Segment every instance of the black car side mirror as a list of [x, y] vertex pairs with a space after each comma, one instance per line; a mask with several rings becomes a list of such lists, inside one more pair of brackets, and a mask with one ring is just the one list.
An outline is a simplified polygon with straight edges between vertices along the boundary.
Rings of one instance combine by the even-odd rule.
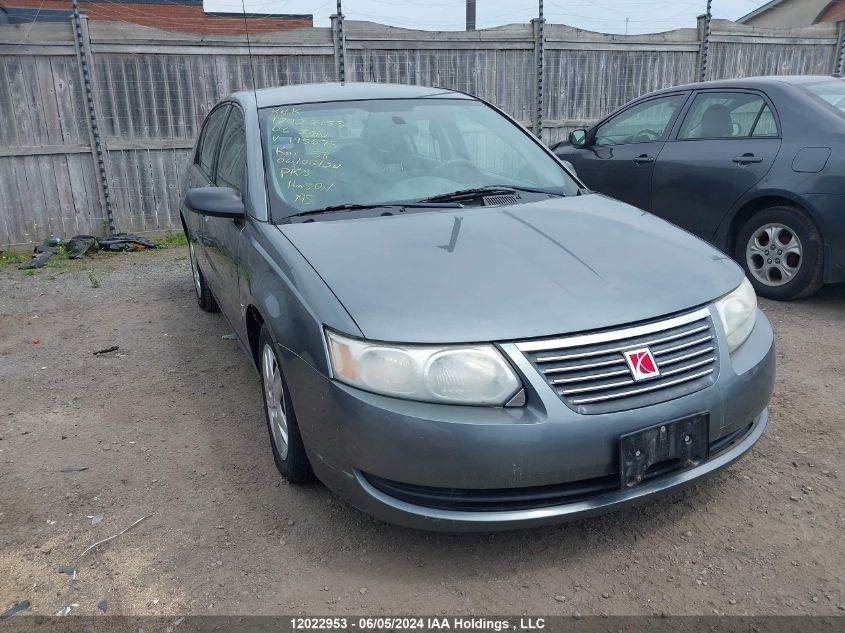
[[586, 145], [587, 135], [587, 130], [583, 129], [577, 129], [570, 132], [569, 136], [569, 140], [570, 144], [576, 147], [583, 147]]
[[245, 215], [245, 207], [240, 194], [234, 189], [227, 187], [201, 187], [188, 190], [185, 196], [184, 203], [189, 210], [196, 213], [209, 216], [234, 219], [241, 218]]

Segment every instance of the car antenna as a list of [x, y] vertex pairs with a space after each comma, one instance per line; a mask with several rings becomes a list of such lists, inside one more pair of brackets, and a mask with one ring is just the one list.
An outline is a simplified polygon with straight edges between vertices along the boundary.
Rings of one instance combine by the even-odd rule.
[[[259, 138], [260, 143], [263, 138], [263, 133], [261, 127], [261, 117], [258, 104], [256, 83], [254, 65], [254, 60], [251, 48], [250, 36], [249, 32], [247, 14], [245, 8], [245, 0], [241, 0], [246, 40], [248, 52], [252, 90], [255, 104]], [[267, 175], [265, 170], [264, 175], [264, 185], [266, 190], [267, 184]], [[245, 187], [245, 191], [249, 197], [249, 187]], [[268, 219], [270, 219], [270, 211], [268, 207], [267, 212]]]

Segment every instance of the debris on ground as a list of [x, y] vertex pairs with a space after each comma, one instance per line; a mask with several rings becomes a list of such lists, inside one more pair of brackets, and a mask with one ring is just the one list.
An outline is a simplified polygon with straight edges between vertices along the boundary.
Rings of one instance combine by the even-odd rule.
[[67, 242], [66, 249], [70, 259], [77, 259], [90, 252], [101, 250], [116, 252], [123, 251], [134, 251], [157, 248], [156, 244], [140, 236], [123, 233], [117, 233], [109, 236], [98, 238], [88, 235], [75, 236]]
[[90, 519], [91, 523], [92, 526], [96, 525], [103, 521], [104, 517], [104, 515], [100, 514], [102, 515], [88, 515], [87, 518]]
[[51, 258], [58, 253], [58, 248], [50, 246], [40, 245], [35, 245], [32, 259], [28, 262], [18, 268], [22, 270], [43, 268]]
[[40, 339], [36, 338], [32, 339], [32, 344], [40, 344]]
[[31, 608], [31, 602], [28, 600], [22, 600], [24, 601], [17, 602], [4, 612], [0, 615], [0, 619], [6, 619], [21, 611], [29, 611]]
[[73, 604], [63, 606], [60, 610], [55, 613], [54, 616], [66, 616], [70, 614], [73, 608], [76, 608], [80, 605], [77, 603], [71, 603]]
[[60, 470], [61, 473], [77, 473], [87, 471], [90, 467], [85, 466], [83, 467], [67, 467]]
[[97, 607], [101, 612], [106, 613], [107, 609], [107, 602], [105, 599], [101, 599], [97, 604]]
[[227, 340], [237, 340], [237, 335], [233, 333], [229, 333], [224, 335], [220, 338]]
[[100, 541], [96, 542], [87, 548], [79, 555], [80, 560], [84, 555], [98, 546], [117, 538], [152, 515], [147, 515], [142, 517], [126, 528], [119, 532], [107, 538]]
[[112, 346], [107, 348], [96, 351], [93, 352], [93, 355], [97, 356], [106, 354], [119, 350], [119, 346]]
[[64, 566], [57, 569], [57, 572], [71, 576], [71, 579], [74, 580], [77, 578], [78, 570], [76, 567], [70, 566]]

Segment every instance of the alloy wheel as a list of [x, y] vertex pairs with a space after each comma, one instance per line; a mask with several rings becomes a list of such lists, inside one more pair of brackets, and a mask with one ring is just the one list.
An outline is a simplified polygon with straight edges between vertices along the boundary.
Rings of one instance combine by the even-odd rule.
[[192, 270], [192, 274], [196, 292], [198, 297], [202, 298], [202, 283], [194, 249], [193, 243], [189, 243], [189, 247], [190, 261]]
[[275, 353], [269, 344], [265, 344], [262, 351], [262, 377], [266, 407], [273, 440], [279, 455], [283, 460], [287, 458], [288, 450], [288, 432], [286, 404], [281, 374]]
[[749, 271], [759, 282], [768, 286], [780, 286], [787, 283], [793, 279], [800, 269], [803, 259], [803, 250], [802, 245], [795, 232], [786, 225], [779, 223], [770, 223], [762, 226], [753, 232], [746, 247], [746, 259]]

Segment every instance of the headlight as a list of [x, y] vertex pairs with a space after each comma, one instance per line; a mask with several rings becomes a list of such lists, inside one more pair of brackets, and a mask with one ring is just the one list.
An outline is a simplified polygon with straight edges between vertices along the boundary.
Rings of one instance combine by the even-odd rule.
[[749, 336], [754, 326], [757, 309], [757, 298], [752, 285], [745, 277], [741, 284], [733, 291], [715, 302], [715, 306], [720, 318], [727, 337], [728, 348], [732, 354]]
[[349, 338], [327, 330], [328, 347], [334, 378], [351, 385], [369, 391], [385, 395], [420, 401], [472, 405], [502, 406], [523, 386], [512, 369], [492, 345], [454, 346], [402, 345], [379, 343]]

